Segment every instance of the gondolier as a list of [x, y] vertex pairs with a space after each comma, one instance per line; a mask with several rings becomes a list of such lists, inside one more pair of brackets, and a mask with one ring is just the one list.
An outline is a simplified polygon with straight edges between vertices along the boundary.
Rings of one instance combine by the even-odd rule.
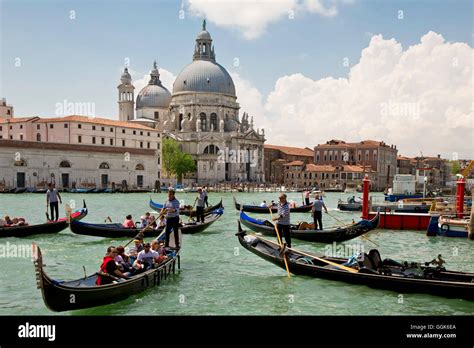
[[[60, 195], [55, 186], [52, 182], [48, 184], [48, 189], [46, 193], [47, 203], [47, 207], [49, 203], [51, 214], [51, 220], [56, 222], [59, 218], [59, 204], [60, 202], [62, 205], [62, 200]], [[58, 202], [59, 199], [59, 203]]]
[[169, 188], [168, 193], [168, 200], [165, 202], [163, 207], [166, 211], [165, 243], [165, 247], [169, 247], [170, 238], [171, 230], [173, 230], [174, 234], [176, 250], [180, 248], [179, 233], [179, 208], [180, 204], [178, 200], [177, 200], [175, 196], [175, 192], [173, 188]]
[[198, 188], [198, 195], [196, 198], [197, 203], [196, 206], [196, 210], [197, 222], [200, 222], [204, 223], [204, 211], [205, 201], [206, 195], [202, 188]]
[[323, 231], [322, 218], [322, 209], [324, 208], [325, 212], [328, 213], [327, 209], [323, 201], [319, 196], [319, 194], [315, 194], [315, 200], [313, 203], [312, 210], [311, 208], [312, 215], [314, 219], [314, 229], [317, 230], [318, 228], [318, 223], [319, 225], [319, 229]]
[[281, 194], [279, 197], [279, 202], [277, 205], [277, 215], [272, 219], [277, 222], [277, 228], [281, 239], [284, 236], [287, 246], [287, 247], [291, 248], [290, 220], [290, 208], [288, 203], [286, 194]]
[[204, 195], [204, 204], [205, 202], [206, 207], [209, 207], [208, 199], [207, 186], [204, 186], [202, 190], [202, 191]]

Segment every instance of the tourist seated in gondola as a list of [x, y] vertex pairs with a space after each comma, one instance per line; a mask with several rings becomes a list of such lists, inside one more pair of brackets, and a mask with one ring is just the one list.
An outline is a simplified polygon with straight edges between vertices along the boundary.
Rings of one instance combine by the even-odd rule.
[[123, 224], [123, 227], [126, 228], [136, 228], [136, 226], [134, 222], [133, 223], [132, 215], [128, 214], [130, 215], [127, 215], [125, 220]]
[[115, 262], [116, 262], [118, 266], [120, 271], [124, 272], [128, 272], [131, 270], [131, 266], [130, 257], [125, 253], [125, 249], [123, 246], [119, 246], [116, 248], [118, 253], [116, 257], [115, 258]]
[[147, 227], [150, 223], [151, 214], [148, 212], [146, 212], [145, 215], [140, 216], [140, 227], [143, 228]]
[[166, 251], [164, 247], [164, 243], [157, 240], [154, 240], [151, 244], [151, 246], [152, 250], [156, 251], [159, 255], [156, 259], [155, 257], [155, 263], [159, 264], [160, 263], [164, 260], [168, 258], [167, 257]]
[[12, 224], [9, 226], [23, 226], [27, 225], [27, 224], [24, 218], [13, 218], [12, 220]]
[[130, 263], [134, 264], [133, 263], [137, 257], [138, 253], [145, 249], [144, 248], [143, 241], [140, 239], [136, 239], [134, 240], [134, 244], [133, 246], [129, 248], [128, 253], [127, 253], [130, 258]]
[[151, 249], [151, 244], [147, 242], [144, 246], [144, 250], [138, 253], [137, 260], [136, 258], [135, 264], [139, 266], [143, 270], [147, 270], [153, 267], [155, 260], [155, 259], [159, 257], [159, 253], [156, 251]]
[[98, 273], [98, 277], [96, 281], [96, 285], [102, 285], [109, 284], [121, 278], [128, 278], [129, 274], [121, 272], [118, 267], [115, 261], [115, 257], [118, 255], [118, 251], [113, 245], [107, 248], [107, 253], [103, 259], [100, 269]]
[[4, 226], [7, 227], [11, 226], [13, 223], [12, 219], [11, 219], [8, 215], [4, 217]]
[[265, 201], [264, 199], [260, 205], [260, 207], [267, 207], [266, 199]]

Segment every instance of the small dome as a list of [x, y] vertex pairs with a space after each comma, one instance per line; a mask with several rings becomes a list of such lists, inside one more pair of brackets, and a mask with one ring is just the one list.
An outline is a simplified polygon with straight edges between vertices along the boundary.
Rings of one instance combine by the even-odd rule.
[[146, 107], [155, 108], [168, 108], [171, 101], [171, 94], [164, 86], [160, 85], [149, 84], [142, 89], [137, 96], [136, 107], [138, 109]]
[[236, 96], [234, 83], [231, 77], [224, 67], [215, 62], [206, 60], [195, 60], [184, 68], [177, 77], [173, 85], [173, 93], [186, 92], [208, 92], [219, 93]]
[[131, 84], [132, 79], [131, 76], [128, 71], [128, 68], [125, 68], [123, 74], [121, 76], [121, 83], [124, 84]]
[[196, 39], [199, 40], [211, 40], [211, 36], [209, 32], [207, 30], [203, 30], [199, 33], [198, 34]]

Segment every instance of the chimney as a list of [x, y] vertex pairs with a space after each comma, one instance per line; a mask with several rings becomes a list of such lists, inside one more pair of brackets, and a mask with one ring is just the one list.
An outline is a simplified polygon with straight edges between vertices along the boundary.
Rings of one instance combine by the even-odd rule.
[[437, 156], [439, 160], [441, 157], [440, 156], [442, 155], [438, 154]]

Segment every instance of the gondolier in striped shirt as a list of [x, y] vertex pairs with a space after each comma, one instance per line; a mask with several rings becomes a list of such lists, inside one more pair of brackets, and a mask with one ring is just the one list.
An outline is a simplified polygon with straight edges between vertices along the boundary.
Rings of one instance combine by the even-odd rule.
[[286, 194], [282, 193], [279, 197], [279, 202], [277, 205], [277, 215], [272, 219], [277, 222], [277, 228], [281, 239], [284, 235], [287, 247], [291, 248], [290, 222], [290, 208], [288, 203]]
[[201, 222], [204, 223], [204, 214], [205, 198], [205, 194], [202, 188], [198, 188], [198, 197], [196, 197], [197, 204], [196, 207], [196, 212], [197, 222]]
[[322, 218], [322, 209], [324, 208], [325, 212], [328, 213], [327, 209], [322, 199], [320, 198], [319, 194], [315, 194], [315, 200], [312, 207], [311, 212], [312, 215], [314, 220], [314, 229], [317, 230], [318, 228], [318, 223], [319, 225], [319, 229], [323, 231]]
[[166, 236], [165, 243], [165, 247], [169, 247], [170, 237], [171, 231], [172, 229], [174, 233], [175, 245], [178, 250], [180, 247], [179, 242], [180, 244], [179, 235], [179, 209], [180, 205], [179, 201], [175, 198], [175, 192], [173, 188], [168, 188], [168, 200], [164, 204], [163, 209], [166, 209], [166, 219], [165, 238]]

